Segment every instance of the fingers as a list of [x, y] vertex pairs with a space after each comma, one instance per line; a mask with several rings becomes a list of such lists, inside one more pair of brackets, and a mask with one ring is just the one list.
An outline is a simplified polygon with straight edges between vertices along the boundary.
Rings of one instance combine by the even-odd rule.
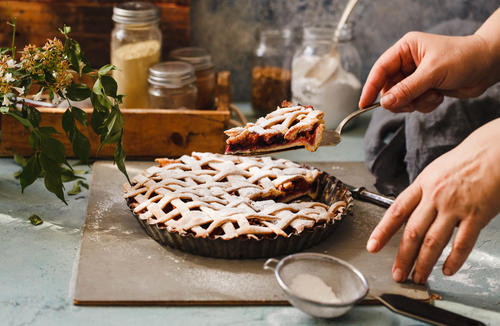
[[413, 282], [424, 285], [434, 266], [451, 237], [454, 229], [457, 223], [458, 219], [450, 216], [438, 216], [433, 223], [425, 235], [424, 239], [420, 248], [413, 275]]
[[[430, 89], [434, 87], [434, 76], [430, 73], [421, 65], [411, 74], [388, 90], [382, 97], [380, 102], [383, 107], [393, 112], [399, 112], [399, 110], [409, 105], [420, 96]], [[423, 99], [428, 99], [428, 97], [423, 97]]]
[[373, 231], [367, 243], [367, 250], [373, 253], [377, 252], [384, 247], [389, 240], [400, 227], [408, 218], [418, 204], [421, 198], [421, 187], [413, 183], [400, 194], [386, 212], [382, 219]]
[[418, 97], [412, 102], [408, 105], [399, 109], [398, 108], [398, 112], [409, 112], [418, 111], [422, 113], [427, 113], [432, 111], [436, 108], [443, 102], [444, 98], [443, 94], [439, 91], [431, 89], [427, 91], [423, 94]]
[[402, 282], [406, 280], [413, 266], [415, 260], [418, 254], [424, 238], [427, 232], [435, 218], [437, 212], [433, 205], [422, 201], [414, 211], [409, 219], [404, 231], [400, 244], [396, 259], [393, 268], [393, 277], [395, 281]]
[[454, 239], [451, 252], [447, 258], [443, 266], [443, 274], [450, 276], [457, 272], [463, 264], [470, 253], [479, 235], [481, 228], [481, 226], [468, 219], [467, 221], [463, 221], [459, 226], [458, 230]]
[[[402, 46], [398, 42], [381, 55], [381, 56], [374, 64], [368, 76], [362, 91], [359, 103], [360, 108], [366, 107], [374, 102], [387, 81], [397, 74], [403, 69], [401, 65], [403, 61], [400, 57], [409, 57], [408, 53], [401, 53]], [[404, 49], [408, 49], [408, 47], [404, 47]]]

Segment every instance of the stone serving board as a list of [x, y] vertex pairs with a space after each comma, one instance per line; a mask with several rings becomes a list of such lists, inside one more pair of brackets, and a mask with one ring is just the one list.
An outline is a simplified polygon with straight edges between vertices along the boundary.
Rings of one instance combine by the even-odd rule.
[[[264, 259], [230, 260], [196, 256], [160, 245], [146, 234], [129, 210], [122, 196], [122, 184], [127, 181], [111, 162], [96, 162], [94, 166], [88, 201], [87, 215], [83, 233], [73, 302], [78, 305], [275, 305], [288, 304], [275, 280], [273, 273], [263, 270]], [[347, 216], [337, 229], [323, 242], [307, 251], [325, 253], [344, 259], [360, 269], [367, 279], [371, 288], [377, 292], [397, 293], [421, 300], [429, 300], [427, 288], [409, 283], [401, 284], [395, 283], [391, 277], [391, 269], [401, 234], [397, 234], [380, 253], [374, 255], [365, 251], [365, 243], [371, 231], [384, 213], [384, 209], [369, 203], [355, 201], [352, 216]], [[308, 163], [352, 185], [366, 187], [372, 191], [373, 178], [361, 162], [333, 162], [329, 163]], [[132, 176], [149, 166], [153, 162], [127, 162], [128, 173]], [[375, 302], [369, 298], [363, 302], [370, 303]]]

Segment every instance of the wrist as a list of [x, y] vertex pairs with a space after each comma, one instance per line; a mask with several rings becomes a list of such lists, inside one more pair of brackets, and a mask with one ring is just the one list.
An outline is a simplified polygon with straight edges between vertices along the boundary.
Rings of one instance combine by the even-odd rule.
[[500, 81], [500, 37], [498, 37], [498, 30], [500, 30], [500, 9], [497, 9], [488, 19], [472, 36], [479, 42], [481, 47], [485, 54], [485, 59], [487, 62], [488, 71], [491, 78], [491, 85], [499, 81]]

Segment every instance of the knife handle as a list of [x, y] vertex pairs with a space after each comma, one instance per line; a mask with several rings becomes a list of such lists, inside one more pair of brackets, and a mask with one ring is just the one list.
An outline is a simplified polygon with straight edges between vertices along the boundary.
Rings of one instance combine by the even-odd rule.
[[383, 294], [377, 297], [378, 300], [391, 310], [397, 313], [435, 325], [441, 326], [443, 325], [466, 326], [484, 326], [485, 324], [481, 322], [455, 313], [432, 305], [425, 302], [419, 301], [402, 295], [394, 294]]
[[391, 198], [383, 195], [371, 192], [367, 190], [363, 187], [359, 187], [352, 190], [353, 197], [356, 199], [370, 202], [386, 208], [388, 208], [394, 201], [395, 200]]

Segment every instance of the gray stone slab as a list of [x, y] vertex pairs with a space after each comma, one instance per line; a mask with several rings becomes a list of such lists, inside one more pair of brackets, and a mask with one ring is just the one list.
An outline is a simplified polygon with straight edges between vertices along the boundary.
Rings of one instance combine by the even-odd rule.
[[[75, 304], [90, 305], [196, 305], [219, 304], [224, 305], [287, 304], [275, 281], [273, 274], [262, 270], [264, 259], [246, 260], [226, 260], [196, 256], [159, 245], [146, 234], [129, 211], [122, 196], [122, 185], [126, 180], [110, 162], [99, 162], [94, 165], [85, 225], [83, 233], [74, 298]], [[328, 239], [308, 251], [327, 253], [345, 259], [360, 269], [366, 276], [372, 289], [379, 291], [404, 294], [422, 300], [429, 299], [425, 287], [408, 284], [398, 284], [392, 281], [391, 268], [398, 244], [398, 235], [377, 255], [369, 254], [365, 249], [365, 244], [370, 232], [383, 214], [383, 209], [368, 203], [355, 202], [352, 216], [347, 217]], [[342, 162], [338, 163], [311, 163], [350, 184], [371, 186], [373, 179], [362, 163]], [[151, 162], [127, 162], [129, 174], [134, 175], [152, 164]]]

